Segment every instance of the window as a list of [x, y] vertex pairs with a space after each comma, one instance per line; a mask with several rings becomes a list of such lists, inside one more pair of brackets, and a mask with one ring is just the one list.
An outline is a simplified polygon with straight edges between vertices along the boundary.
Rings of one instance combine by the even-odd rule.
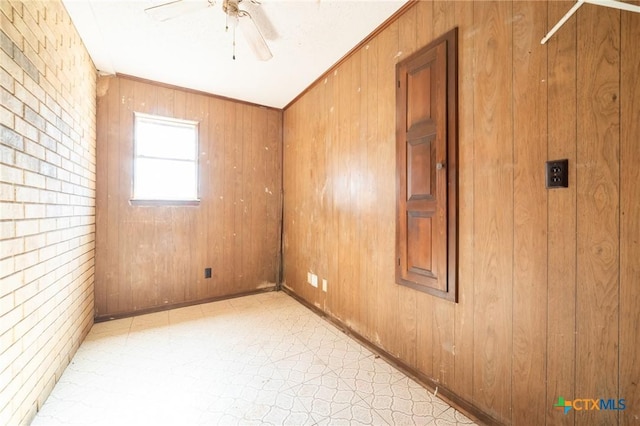
[[135, 113], [133, 191], [133, 200], [184, 201], [198, 201], [198, 129], [197, 122], [180, 120], [164, 117]]
[[404, 60], [397, 65], [397, 141], [396, 148], [397, 162], [396, 281], [400, 284], [456, 302], [457, 231], [457, 33], [454, 29]]

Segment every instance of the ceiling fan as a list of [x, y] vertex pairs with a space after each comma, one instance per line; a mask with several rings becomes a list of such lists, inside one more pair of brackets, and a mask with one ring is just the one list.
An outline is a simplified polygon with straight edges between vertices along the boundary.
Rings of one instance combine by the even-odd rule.
[[[262, 34], [249, 12], [239, 7], [243, 0], [223, 0], [222, 5], [222, 10], [226, 15], [227, 21], [226, 30], [233, 30], [233, 58], [235, 61], [235, 36], [236, 28], [239, 27], [252, 51], [259, 60], [264, 61], [270, 60], [273, 56]], [[146, 14], [159, 21], [165, 21], [189, 13], [194, 12], [215, 6], [216, 0], [197, 1], [179, 0], [174, 0], [169, 2], [154, 6], [145, 9]], [[257, 5], [261, 4], [256, 0], [248, 0], [252, 3]]]

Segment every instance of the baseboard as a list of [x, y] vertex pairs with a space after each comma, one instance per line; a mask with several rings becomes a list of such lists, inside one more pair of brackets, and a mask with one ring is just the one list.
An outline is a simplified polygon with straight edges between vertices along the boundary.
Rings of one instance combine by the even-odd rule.
[[276, 286], [259, 289], [247, 292], [238, 293], [229, 295], [220, 296], [197, 300], [164, 305], [137, 310], [132, 312], [128, 312], [113, 314], [100, 315], [94, 317], [94, 322], [97, 323], [113, 320], [132, 317], [142, 315], [180, 308], [219, 301], [226, 300], [263, 293], [268, 292], [277, 291]]
[[329, 315], [316, 306], [303, 299], [290, 288], [286, 286], [282, 286], [281, 290], [327, 321], [337, 327], [345, 333], [361, 343], [376, 354], [380, 356], [399, 370], [419, 383], [433, 393], [437, 392], [437, 396], [462, 413], [479, 424], [494, 425], [502, 425], [504, 424], [482, 410], [473, 404], [462, 398], [441, 384], [412, 367], [408, 365], [403, 361], [382, 349], [349, 327], [341, 321]]

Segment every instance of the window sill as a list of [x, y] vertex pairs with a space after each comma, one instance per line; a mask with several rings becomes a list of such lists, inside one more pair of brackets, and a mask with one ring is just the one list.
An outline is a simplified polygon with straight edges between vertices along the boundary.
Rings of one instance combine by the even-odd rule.
[[200, 202], [200, 199], [188, 200], [160, 200], [138, 199], [130, 199], [130, 205], [135, 206], [190, 206], [199, 206]]

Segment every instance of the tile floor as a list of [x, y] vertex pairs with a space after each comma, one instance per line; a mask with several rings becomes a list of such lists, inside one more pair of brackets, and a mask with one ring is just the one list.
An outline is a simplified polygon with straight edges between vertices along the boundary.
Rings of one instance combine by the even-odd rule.
[[95, 324], [46, 402], [34, 420], [32, 425], [175, 425], [208, 424], [338, 425], [342, 424], [405, 425], [469, 425], [473, 422], [283, 292], [272, 292], [130, 318]]

